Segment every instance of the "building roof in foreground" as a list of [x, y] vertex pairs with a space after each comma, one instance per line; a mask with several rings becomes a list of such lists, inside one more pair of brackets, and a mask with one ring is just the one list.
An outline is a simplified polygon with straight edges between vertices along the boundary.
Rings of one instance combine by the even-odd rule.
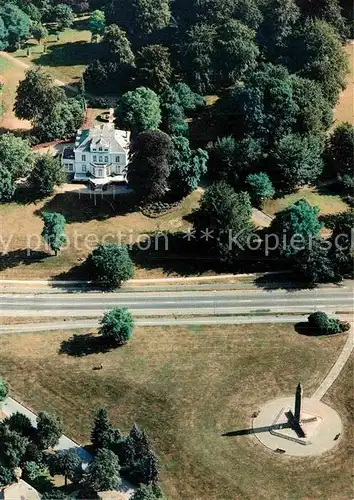
[[19, 481], [10, 485], [0, 488], [0, 500], [40, 500], [40, 496], [38, 492], [34, 488], [21, 479]]

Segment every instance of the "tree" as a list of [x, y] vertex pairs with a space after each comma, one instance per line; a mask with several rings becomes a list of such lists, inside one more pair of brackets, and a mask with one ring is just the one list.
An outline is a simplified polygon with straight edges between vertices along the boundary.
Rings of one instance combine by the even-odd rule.
[[223, 118], [228, 131], [235, 131], [239, 136], [240, 130], [262, 140], [266, 145], [270, 145], [291, 131], [296, 122], [299, 111], [299, 108], [295, 100], [293, 90], [293, 80], [286, 67], [268, 64], [261, 67], [261, 69], [251, 74], [244, 84], [237, 85], [230, 90], [227, 96], [218, 103], [219, 114]]
[[7, 425], [2, 424], [0, 427], [0, 440], [1, 444], [0, 451], [0, 463], [6, 467], [13, 470], [14, 468], [19, 466], [25, 454], [27, 446], [29, 442], [27, 438], [15, 431], [10, 430]]
[[44, 500], [70, 500], [70, 497], [60, 490], [56, 489], [53, 489], [53, 490], [46, 492], [45, 492], [41, 495], [41, 499]]
[[280, 237], [279, 248], [280, 253], [288, 257], [296, 255], [297, 252], [305, 248], [312, 241], [318, 237], [322, 226], [318, 219], [319, 207], [314, 207], [308, 203], [304, 198], [292, 204], [283, 210], [277, 213], [272, 222], [271, 230]]
[[38, 141], [50, 141], [69, 137], [73, 137], [77, 130], [77, 129], [81, 127], [84, 117], [84, 103], [79, 95], [79, 99], [73, 98], [68, 99], [63, 102], [59, 102], [53, 105], [50, 112], [45, 116], [36, 117], [33, 122], [33, 132]]
[[80, 458], [74, 449], [69, 449], [67, 450], [60, 450], [53, 454], [49, 456], [49, 471], [52, 476], [59, 474], [64, 476], [65, 480], [65, 487], [69, 478], [73, 482], [77, 482], [81, 479], [82, 471], [82, 462]]
[[124, 459], [124, 464], [128, 469], [129, 475], [137, 484], [141, 483], [148, 484], [157, 482], [159, 475], [158, 461], [156, 455], [152, 449], [146, 433], [138, 427], [135, 423], [124, 442], [122, 452]]
[[330, 240], [331, 245], [330, 254], [337, 272], [339, 276], [344, 277], [346, 276], [351, 277], [353, 276], [354, 262], [354, 212], [352, 209], [341, 213], [336, 214], [331, 237]]
[[0, 136], [0, 163], [4, 170], [7, 170], [10, 174], [13, 182], [21, 177], [25, 177], [31, 170], [33, 165], [34, 157], [28, 140], [17, 137], [11, 133], [6, 133]]
[[118, 345], [122, 345], [126, 343], [131, 339], [132, 333], [134, 326], [134, 321], [131, 314], [127, 308], [121, 308], [117, 307], [106, 313], [105, 313], [100, 323], [101, 325], [99, 332], [102, 336], [106, 338], [113, 343]]
[[44, 25], [40, 22], [36, 22], [32, 24], [31, 29], [31, 34], [34, 39], [37, 40], [37, 41], [39, 45], [42, 39], [47, 37], [48, 35], [48, 31]]
[[119, 100], [115, 113], [116, 118], [115, 123], [118, 128], [130, 129], [135, 133], [156, 129], [161, 121], [161, 115], [159, 99], [155, 92], [145, 87], [140, 87], [135, 90], [126, 92]]
[[179, 104], [185, 112], [194, 111], [199, 108], [205, 107], [205, 102], [203, 96], [192, 91], [190, 87], [186, 83], [180, 82], [179, 83], [172, 85], [172, 90], [177, 96], [179, 100]]
[[89, 464], [86, 479], [87, 484], [95, 491], [110, 491], [115, 490], [119, 487], [121, 483], [119, 462], [117, 456], [112, 451], [105, 449], [99, 449], [94, 460]]
[[26, 481], [30, 481], [31, 482], [36, 481], [37, 478], [43, 474], [43, 472], [41, 468], [36, 462], [32, 461], [24, 461], [23, 468], [22, 466], [23, 471], [23, 475]]
[[180, 58], [183, 59], [183, 68], [188, 80], [196, 91], [202, 94], [206, 94], [214, 89], [215, 70], [214, 59], [215, 50], [216, 28], [212, 25], [204, 23], [197, 23], [188, 30], [185, 35], [185, 42], [180, 43]]
[[290, 43], [288, 65], [292, 71], [296, 72], [301, 76], [316, 81], [321, 86], [323, 94], [333, 107], [336, 104], [340, 91], [345, 88], [348, 69], [347, 55], [343, 49], [340, 38], [338, 34], [333, 27], [324, 21], [318, 19], [307, 22], [294, 34]]
[[111, 442], [113, 429], [109, 421], [107, 410], [101, 407], [95, 414], [94, 421], [94, 425], [91, 434], [91, 442], [94, 449], [97, 450], [103, 448], [109, 448]]
[[105, 28], [102, 43], [104, 47], [107, 51], [111, 58], [122, 66], [127, 65], [134, 65], [135, 57], [128, 39], [125, 32], [116, 24], [113, 24]]
[[263, 172], [253, 174], [249, 174], [246, 178], [246, 183], [249, 187], [250, 196], [254, 204], [257, 206], [261, 205], [264, 201], [273, 197], [275, 193], [274, 187], [267, 174]]
[[280, 56], [284, 54], [286, 47], [288, 38], [292, 33], [295, 26], [300, 16], [300, 11], [295, 0], [269, 0], [264, 4], [263, 15], [264, 17], [259, 30], [259, 41], [268, 59], [278, 60]]
[[13, 478], [13, 473], [11, 469], [4, 466], [5, 465], [0, 464], [0, 487], [3, 487], [8, 485], [12, 482]]
[[170, 173], [170, 166], [169, 162], [171, 154], [171, 141], [168, 135], [158, 130], [143, 132], [138, 135], [131, 148], [131, 160], [128, 167], [128, 181], [140, 200], [147, 202], [155, 201], [161, 199], [167, 191], [168, 185], [168, 177]]
[[317, 311], [309, 315], [308, 320], [309, 326], [315, 329], [318, 333], [323, 334], [335, 334], [349, 329], [350, 325], [339, 320], [335, 318], [330, 318], [325, 312]]
[[199, 238], [207, 231], [211, 236], [206, 243], [206, 238], [201, 240], [207, 245], [206, 249], [208, 253], [214, 252], [221, 261], [231, 264], [244, 248], [248, 238], [252, 230], [252, 224], [251, 220], [252, 210], [251, 202], [248, 193], [242, 192], [236, 193], [233, 188], [224, 182], [219, 182], [208, 187], [201, 198], [199, 210], [195, 218], [194, 227]]
[[312, 284], [321, 283], [327, 283], [336, 281], [337, 277], [334, 266], [325, 241], [320, 238], [316, 238], [304, 247], [304, 249], [296, 253], [294, 260], [294, 264], [295, 272], [300, 275], [308, 282]]
[[52, 212], [43, 212], [41, 215], [44, 225], [41, 235], [52, 251], [54, 251], [55, 256], [56, 256], [61, 247], [65, 243], [66, 239], [64, 233], [66, 221], [64, 216], [58, 213]]
[[171, 170], [168, 182], [173, 193], [181, 196], [185, 196], [198, 187], [201, 177], [207, 172], [207, 167], [208, 153], [199, 147], [195, 152], [190, 149], [189, 142], [185, 137], [177, 136], [172, 136], [172, 149]]
[[65, 93], [62, 89], [55, 85], [52, 76], [45, 72], [40, 68], [27, 69], [25, 79], [20, 82], [17, 89], [14, 107], [15, 116], [21, 119], [32, 120], [41, 118], [52, 114], [53, 104], [61, 103], [66, 101], [66, 97]]
[[15, 186], [12, 180], [12, 177], [10, 172], [0, 164], [0, 203], [8, 202], [12, 199], [15, 192]]
[[258, 165], [263, 158], [263, 146], [261, 140], [248, 136], [237, 141], [231, 136], [227, 136], [218, 139], [212, 146], [210, 153], [209, 170], [209, 174], [212, 180], [217, 181], [225, 181], [236, 189], [243, 185], [246, 176], [251, 172], [257, 169]]
[[5, 380], [3, 380], [0, 376], [0, 402], [3, 401], [4, 401], [8, 394], [8, 385]]
[[[306, 16], [315, 19], [322, 19], [331, 25], [340, 35], [344, 41], [348, 36], [348, 31], [349, 31], [342, 13], [342, 8], [340, 4], [346, 3], [345, 1], [331, 0], [301, 0], [299, 3], [301, 9]], [[352, 22], [352, 11], [353, 7], [351, 3], [350, 8], [350, 15], [348, 16]]]
[[256, 32], [237, 20], [231, 19], [217, 27], [216, 44], [216, 64], [218, 68], [221, 82], [225, 84], [234, 83], [241, 79], [247, 71], [251, 71], [255, 68], [257, 59], [259, 54], [259, 50], [255, 40], [256, 36]]
[[137, 78], [140, 84], [153, 90], [158, 93], [165, 86], [169, 84], [172, 74], [172, 69], [170, 59], [170, 53], [168, 48], [161, 45], [149, 45], [142, 48], [138, 55], [137, 62]]
[[94, 249], [89, 260], [91, 267], [92, 276], [99, 283], [106, 287], [111, 288], [119, 287], [123, 281], [125, 281], [133, 277], [134, 271], [133, 264], [126, 246], [114, 244], [103, 244]]
[[322, 89], [319, 83], [307, 78], [303, 78], [297, 75], [292, 75], [292, 80], [293, 96], [298, 108], [298, 112], [295, 125], [293, 130], [303, 135], [319, 135], [326, 131], [332, 125], [333, 115], [332, 106], [324, 96]]
[[154, 484], [150, 484], [146, 485], [145, 484], [141, 484], [135, 491], [132, 497], [131, 496], [131, 500], [165, 500], [165, 497], [161, 489], [158, 485]]
[[40, 412], [37, 417], [37, 435], [39, 444], [42, 449], [46, 449], [55, 447], [57, 445], [62, 434], [62, 423], [58, 417], [50, 414], [46, 412]]
[[271, 152], [268, 163], [270, 168], [269, 173], [275, 184], [283, 193], [289, 193], [306, 184], [315, 182], [323, 171], [323, 160], [322, 156], [323, 148], [323, 143], [320, 137], [312, 136], [302, 137], [297, 134], [290, 134], [282, 137]]
[[55, 186], [63, 184], [67, 178], [65, 171], [60, 162], [60, 157], [54, 157], [49, 153], [47, 154], [38, 156], [35, 162], [35, 165], [31, 173], [30, 179], [38, 196], [42, 198], [53, 194]]
[[133, 4], [134, 14], [134, 24], [132, 34], [137, 37], [142, 37], [162, 29], [166, 28], [169, 24], [171, 18], [170, 5], [169, 0], [134, 0]]
[[21, 435], [29, 439], [32, 439], [35, 433], [35, 430], [29, 418], [25, 415], [19, 412], [15, 412], [4, 420], [3, 423], [8, 426], [9, 430], [15, 431]]
[[329, 143], [327, 149], [327, 156], [334, 172], [342, 177], [346, 175], [353, 175], [354, 153], [354, 126], [348, 123], [342, 123], [337, 126], [330, 136]]
[[5, 4], [0, 7], [0, 17], [1, 21], [0, 30], [0, 38], [2, 38], [2, 44], [4, 49], [9, 48], [15, 49], [19, 48], [22, 43], [28, 39], [30, 33], [31, 23], [30, 17], [26, 14], [16, 5], [10, 2], [5, 2]]
[[103, 11], [99, 10], [94, 10], [91, 14], [89, 22], [89, 28], [92, 34], [92, 38], [96, 38], [95, 39], [99, 36], [103, 35], [105, 28], [106, 22], [105, 18], [105, 14]]
[[73, 24], [75, 17], [73, 11], [70, 6], [62, 3], [54, 5], [50, 8], [49, 15], [49, 20], [56, 23], [59, 30], [64, 30], [62, 29], [69, 28]]
[[185, 120], [184, 108], [177, 90], [167, 85], [162, 91], [160, 95], [160, 100], [162, 119], [161, 127], [167, 134], [178, 136], [188, 136], [189, 132], [189, 127]]

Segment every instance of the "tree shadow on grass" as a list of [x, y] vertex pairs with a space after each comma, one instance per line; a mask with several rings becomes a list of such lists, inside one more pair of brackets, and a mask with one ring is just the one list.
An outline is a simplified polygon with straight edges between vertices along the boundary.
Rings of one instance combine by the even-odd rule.
[[314, 337], [321, 336], [328, 336], [332, 334], [330, 334], [324, 333], [315, 327], [308, 324], [310, 323], [306, 322], [298, 322], [294, 327], [296, 332], [301, 335]]
[[223, 272], [222, 266], [218, 259], [210, 255], [203, 255], [198, 248], [198, 244], [193, 241], [189, 241], [185, 233], [154, 233], [147, 236], [137, 243], [133, 245], [131, 250], [130, 255], [135, 265], [141, 268], [148, 269], [152, 269], [161, 268], [167, 275], [172, 274], [177, 274], [181, 276], [187, 276], [191, 275], [196, 276], [201, 275], [209, 271], [218, 272]]
[[33, 250], [29, 249], [22, 249], [14, 250], [4, 254], [0, 254], [0, 271], [16, 267], [20, 265], [29, 265], [40, 262], [51, 256], [47, 253], [42, 251], [37, 251]]
[[97, 59], [103, 55], [101, 44], [86, 42], [88, 41], [75, 41], [77, 42], [61, 43], [59, 42], [53, 45], [48, 45], [47, 52], [42, 54], [32, 62], [35, 64], [41, 66], [47, 66], [54, 67], [65, 66], [88, 65], [92, 60]]
[[119, 347], [117, 344], [109, 343], [105, 337], [91, 333], [85, 334], [75, 334], [67, 340], [62, 341], [59, 352], [59, 354], [65, 354], [70, 356], [79, 357], [88, 356], [86, 355], [108, 352], [114, 348]]
[[279, 290], [285, 290], [289, 292], [294, 292], [300, 290], [310, 290], [316, 288], [317, 284], [313, 284], [303, 281], [299, 281], [299, 277], [294, 273], [290, 272], [282, 273], [281, 274], [269, 272], [265, 275], [257, 277], [254, 282], [257, 287], [262, 289], [266, 291]]
[[46, 201], [42, 209], [36, 211], [36, 216], [46, 211], [53, 212], [59, 212], [66, 218], [67, 223], [80, 222], [86, 222], [92, 220], [102, 221], [120, 215], [124, 215], [136, 211], [136, 199], [130, 194], [120, 194], [115, 197], [107, 195], [82, 194], [78, 192], [67, 192], [57, 194]]

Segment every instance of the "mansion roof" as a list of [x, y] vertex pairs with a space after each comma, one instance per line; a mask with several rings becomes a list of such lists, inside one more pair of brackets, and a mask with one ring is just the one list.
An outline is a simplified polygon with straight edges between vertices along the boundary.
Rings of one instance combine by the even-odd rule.
[[129, 147], [129, 132], [118, 130], [115, 129], [113, 123], [108, 123], [103, 125], [97, 126], [90, 129], [79, 130], [76, 137], [75, 147], [75, 151], [89, 152], [90, 151], [103, 151], [109, 147], [110, 152], [117, 153], [125, 153]]

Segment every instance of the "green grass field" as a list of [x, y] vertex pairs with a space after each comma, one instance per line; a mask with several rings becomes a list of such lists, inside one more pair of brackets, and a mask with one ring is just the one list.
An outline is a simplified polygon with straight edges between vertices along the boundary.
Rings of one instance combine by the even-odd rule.
[[278, 211], [282, 210], [291, 204], [303, 198], [307, 200], [311, 205], [320, 207], [320, 215], [333, 214], [348, 210], [348, 205], [343, 201], [339, 195], [327, 193], [323, 193], [319, 191], [314, 187], [307, 187], [301, 189], [295, 193], [287, 195], [282, 198], [275, 199], [266, 201], [263, 206], [264, 212], [270, 215], [274, 215]]
[[[47, 49], [46, 53], [44, 53], [43, 41], [40, 45], [34, 40], [28, 40], [28, 49], [24, 48], [17, 51], [13, 55], [25, 63], [39, 65], [52, 74], [54, 77], [67, 83], [76, 82], [81, 76], [86, 66], [91, 60], [95, 58], [95, 53], [99, 48], [99, 44], [91, 44], [91, 34], [87, 27], [87, 20], [82, 18], [76, 20], [72, 28], [67, 29], [60, 33], [58, 42], [55, 34], [50, 34], [46, 41]], [[30, 54], [26, 53], [29, 48]]]
[[[273, 398], [291, 394], [299, 380], [303, 381], [305, 396], [311, 395], [331, 366], [346, 339], [345, 335], [326, 337], [308, 337], [297, 334], [292, 325], [239, 325], [241, 326], [185, 328], [180, 327], [136, 328], [132, 341], [128, 345], [109, 352], [77, 357], [59, 353], [61, 344], [69, 339], [73, 332], [53, 332], [0, 337], [0, 372], [10, 383], [11, 393], [35, 411], [46, 409], [57, 412], [63, 420], [67, 434], [83, 443], [89, 440], [93, 408], [107, 407], [113, 423], [125, 433], [135, 421], [147, 431], [160, 458], [162, 468], [161, 481], [169, 498], [185, 500], [286, 499], [351, 499], [351, 467], [350, 442], [343, 438], [330, 454], [319, 457], [299, 460], [280, 456], [265, 449], [251, 436], [224, 437], [223, 433], [250, 428], [252, 415], [262, 404]], [[350, 413], [342, 406], [351, 399], [349, 377], [344, 382], [340, 380], [331, 390], [331, 401], [342, 401], [338, 407], [345, 425], [350, 426]], [[104, 368], [98, 372], [91, 369], [101, 362]]]

